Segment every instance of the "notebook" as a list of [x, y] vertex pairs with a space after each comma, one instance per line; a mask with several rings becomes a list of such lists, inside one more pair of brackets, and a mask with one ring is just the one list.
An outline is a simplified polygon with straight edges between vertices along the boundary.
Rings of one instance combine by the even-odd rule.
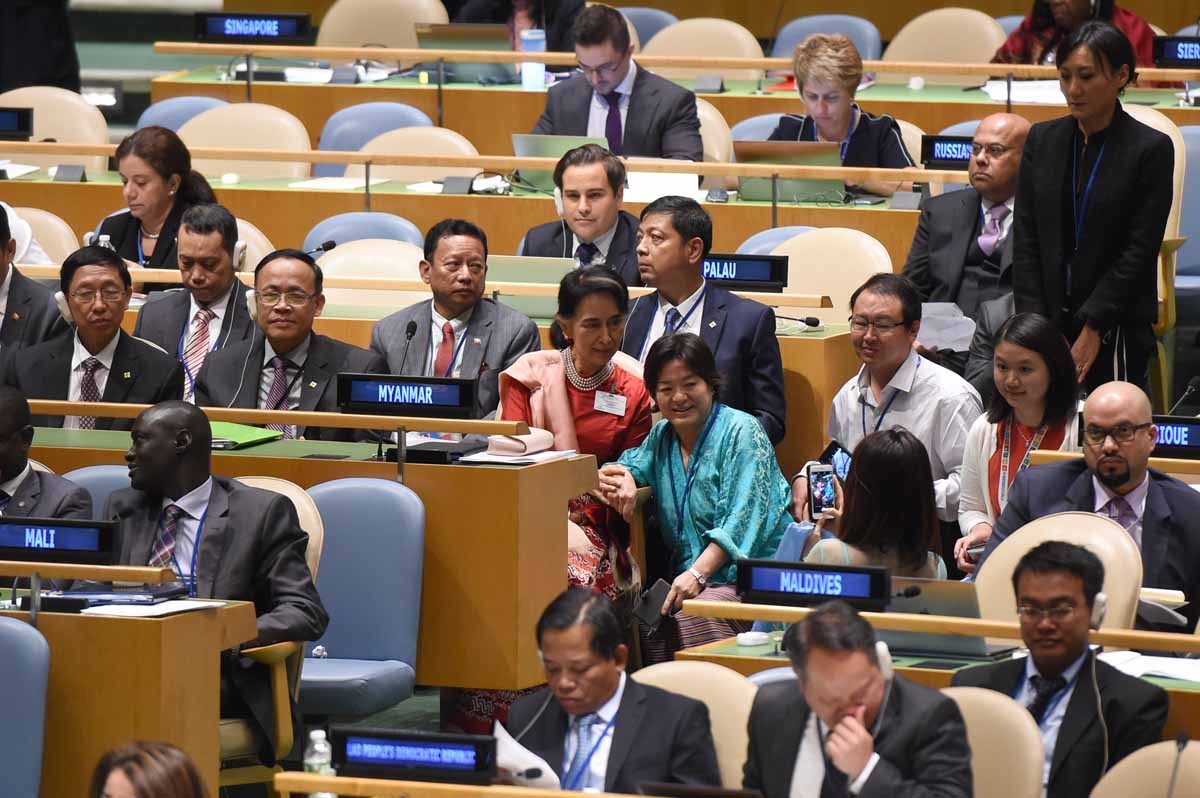
[[283, 435], [282, 431], [229, 422], [214, 421], [210, 422], [212, 432], [212, 449], [225, 450], [239, 449], [280, 439]]

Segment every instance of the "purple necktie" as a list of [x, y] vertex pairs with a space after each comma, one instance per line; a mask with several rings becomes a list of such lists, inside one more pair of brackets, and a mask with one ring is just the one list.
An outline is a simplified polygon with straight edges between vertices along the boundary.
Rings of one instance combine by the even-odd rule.
[[1136, 514], [1126, 499], [1120, 496], [1113, 498], [1102, 508], [1112, 520], [1119, 524], [1128, 532], [1138, 519]]
[[[290, 362], [282, 357], [276, 355], [270, 362], [273, 368], [272, 381], [268, 393], [264, 409], [273, 410], [279, 409], [284, 410], [290, 409], [287, 400], [289, 381], [287, 375], [287, 368]], [[296, 429], [293, 425], [277, 424], [267, 424], [266, 428], [283, 432], [285, 439], [294, 439], [296, 435]]]
[[620, 93], [615, 91], [602, 97], [608, 104], [608, 109], [605, 127], [605, 133], [609, 146], [609, 150], [616, 155], [622, 155], [623, 151], [622, 130], [623, 132], [620, 110]]
[[[79, 402], [99, 402], [101, 398], [95, 378], [95, 374], [102, 364], [97, 358], [91, 357], [82, 362], [84, 372], [80, 379], [79, 392]], [[92, 430], [96, 428], [96, 420], [94, 416], [77, 416], [79, 429]]]
[[992, 256], [1002, 238], [1001, 231], [1003, 222], [1010, 211], [1006, 204], [998, 203], [990, 208], [987, 214], [983, 230], [977, 239], [978, 245], [986, 256]]
[[178, 527], [178, 521], [184, 511], [175, 504], [169, 504], [162, 512], [162, 520], [158, 536], [154, 542], [148, 566], [163, 568], [173, 566], [174, 552], [176, 545], [176, 535]]

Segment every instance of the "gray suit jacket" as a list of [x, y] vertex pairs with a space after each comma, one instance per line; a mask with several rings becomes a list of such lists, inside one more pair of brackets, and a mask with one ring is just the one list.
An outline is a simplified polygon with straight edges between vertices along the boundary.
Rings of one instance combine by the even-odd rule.
[[4, 511], [4, 516], [55, 519], [74, 519], [87, 520], [93, 518], [93, 505], [91, 496], [86, 489], [55, 474], [33, 470], [18, 486]]
[[[499, 401], [498, 373], [510, 367], [521, 355], [541, 349], [539, 333], [533, 321], [511, 308], [484, 298], [476, 306], [467, 327], [462, 354], [461, 378], [478, 380], [478, 418], [489, 417], [495, 413]], [[388, 373], [399, 375], [426, 376], [431, 346], [432, 300], [416, 303], [377, 322], [372, 333], [371, 350], [386, 358]], [[406, 342], [405, 333], [410, 321], [416, 321], [416, 330], [410, 342]]]
[[[650, 72], [639, 65], [630, 97], [622, 139], [622, 155], [627, 156], [657, 157], [703, 161], [703, 148], [694, 94], [674, 83]], [[533, 129], [533, 134], [586, 136], [593, 90], [585, 75], [579, 74], [550, 88], [544, 112]]]
[[[138, 312], [134, 335], [157, 344], [169, 353], [179, 358], [185, 332], [189, 327], [190, 294], [186, 289], [153, 293]], [[246, 304], [247, 286], [235, 279], [231, 297], [224, 315], [214, 351], [251, 337], [256, 325], [249, 315]]]
[[[955, 702], [939, 692], [896, 675], [873, 746], [880, 759], [858, 795], [862, 798], [970, 798], [973, 794], [971, 756], [964, 722]], [[744, 788], [761, 790], [767, 798], [789, 798], [794, 767], [810, 712], [795, 679], [761, 686], [755, 697], [748, 725], [749, 745], [743, 780]]]
[[14, 266], [12, 272], [6, 310], [0, 322], [0, 348], [14, 350], [35, 345], [67, 331], [67, 326], [55, 304], [50, 289], [22, 275]]

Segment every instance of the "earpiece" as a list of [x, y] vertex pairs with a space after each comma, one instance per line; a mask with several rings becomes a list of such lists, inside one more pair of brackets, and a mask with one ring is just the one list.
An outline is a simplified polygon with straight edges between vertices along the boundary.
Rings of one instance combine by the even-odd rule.
[[235, 244], [232, 260], [232, 267], [234, 272], [240, 272], [244, 270], [247, 251], [247, 242], [239, 240]]
[[556, 212], [560, 218], [565, 216], [562, 192], [560, 188], [555, 187], [553, 195]]
[[879, 640], [875, 644], [876, 657], [879, 669], [885, 680], [890, 682], [894, 676], [894, 666], [890, 650], [886, 642]]
[[1094, 598], [1090, 622], [1090, 628], [1098, 630], [1103, 622], [1107, 611], [1107, 597], [1105, 593], [1099, 591]]
[[54, 293], [54, 299], [60, 313], [64, 320], [70, 324], [74, 323], [71, 311], [67, 299], [62, 291], [58, 291]]
[[258, 308], [256, 298], [256, 292], [253, 288], [246, 291], [246, 301], [247, 309], [251, 319], [257, 323]]

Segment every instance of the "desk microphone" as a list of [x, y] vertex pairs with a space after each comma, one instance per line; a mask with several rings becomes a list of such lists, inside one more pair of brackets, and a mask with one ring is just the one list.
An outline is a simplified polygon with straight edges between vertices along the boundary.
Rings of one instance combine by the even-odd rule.
[[306, 255], [315, 255], [319, 253], [324, 253], [329, 251], [336, 247], [337, 243], [333, 240], [327, 240], [311, 250], [306, 251]]
[[1194, 376], [1188, 383], [1183, 393], [1175, 404], [1168, 411], [1167, 415], [1171, 415], [1194, 393], [1200, 389], [1200, 376]]
[[914, 598], [922, 594], [922, 588], [915, 585], [910, 585], [901, 591], [893, 594], [892, 598]]
[[[400, 369], [403, 370], [407, 355], [408, 350], [412, 340], [418, 328], [417, 320], [410, 320], [407, 325], [405, 331], [405, 343], [400, 364]], [[1200, 381], [1200, 377], [1197, 377], [1196, 380]]]
[[1166, 798], [1172, 798], [1174, 793], [1179, 768], [1181, 761], [1182, 754], [1189, 740], [1189, 734], [1185, 731], [1179, 731], [1175, 738], [1175, 742], [1177, 750], [1167, 791]]
[[[793, 317], [776, 314], [776, 318], [777, 318], [799, 322], [807, 326], [812, 327], [821, 326], [821, 321], [817, 317]], [[1200, 388], [1200, 377], [1197, 377], [1198, 385]]]

